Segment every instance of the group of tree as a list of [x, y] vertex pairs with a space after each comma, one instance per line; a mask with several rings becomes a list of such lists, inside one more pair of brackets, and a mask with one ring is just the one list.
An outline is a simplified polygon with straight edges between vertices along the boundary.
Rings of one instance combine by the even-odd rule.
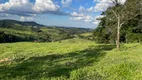
[[142, 0], [126, 0], [126, 2], [122, 4], [121, 1], [123, 0], [111, 0], [114, 6], [109, 7], [106, 11], [102, 12], [103, 18], [101, 18], [97, 19], [101, 21], [98, 26], [93, 32], [94, 38], [98, 43], [109, 43], [116, 44], [117, 48], [121, 47], [120, 46], [120, 42], [127, 43], [138, 42], [142, 42]]

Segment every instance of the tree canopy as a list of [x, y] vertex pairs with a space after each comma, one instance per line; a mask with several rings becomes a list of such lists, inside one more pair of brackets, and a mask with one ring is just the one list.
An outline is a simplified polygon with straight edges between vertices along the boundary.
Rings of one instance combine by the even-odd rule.
[[[120, 29], [120, 36], [119, 34], [120, 38], [119, 37], [120, 42], [128, 43], [135, 42], [142, 42], [142, 0], [128, 0], [124, 3], [126, 4], [121, 4], [117, 2], [115, 2], [114, 6], [108, 8], [108, 9], [101, 14], [105, 16], [99, 20], [101, 21], [98, 26], [94, 31], [94, 39], [99, 43], [112, 43], [112, 44], [116, 43], [118, 35], [117, 36], [118, 31], [116, 30]], [[114, 0], [116, 1], [118, 0]]]

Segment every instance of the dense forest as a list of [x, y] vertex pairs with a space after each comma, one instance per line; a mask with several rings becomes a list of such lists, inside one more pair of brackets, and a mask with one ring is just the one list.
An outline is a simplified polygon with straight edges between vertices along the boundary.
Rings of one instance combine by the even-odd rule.
[[23, 22], [12, 20], [1, 20], [0, 23], [0, 43], [9, 42], [20, 42], [24, 41], [37, 42], [51, 42], [58, 41], [66, 39], [69, 39], [75, 37], [75, 35], [82, 34], [80, 33], [90, 32], [90, 29], [76, 28], [70, 28], [49, 26], [50, 27], [42, 25], [41, 25], [34, 22]]
[[[121, 4], [116, 0], [116, 2], [114, 2], [114, 5], [116, 6], [109, 7], [106, 11], [102, 12], [101, 16], [102, 15], [104, 17], [100, 18], [97, 19], [101, 21], [98, 26], [94, 31], [93, 33], [95, 41], [99, 43], [108, 43], [115, 44], [117, 40], [117, 37], [121, 36], [120, 37], [119, 39], [121, 43], [137, 43], [142, 42], [142, 7], [141, 2], [142, 0], [127, 0], [125, 4]], [[117, 30], [119, 29], [120, 31], [119, 36], [116, 35], [118, 35]], [[117, 27], [118, 26], [120, 27]]]

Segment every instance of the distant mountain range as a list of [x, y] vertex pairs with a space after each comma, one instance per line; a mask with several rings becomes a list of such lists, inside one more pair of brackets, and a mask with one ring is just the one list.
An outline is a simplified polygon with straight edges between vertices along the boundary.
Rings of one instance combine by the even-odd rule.
[[11, 25], [17, 24], [25, 26], [36, 26], [40, 27], [41, 26], [45, 26], [32, 21], [27, 22], [23, 22], [14, 20], [0, 20], [0, 25], [2, 25], [4, 23]]
[[88, 32], [91, 32], [91, 29], [79, 28], [71, 27], [67, 27], [51, 26], [47, 26], [39, 24], [35, 22], [24, 22], [13, 20], [0, 20], [0, 42], [10, 42], [27, 41], [35, 41], [46, 42], [57, 41], [65, 39], [72, 38], [76, 35]]
[[8, 25], [19, 24], [25, 26], [31, 26], [44, 27], [42, 26], [46, 27], [50, 27], [48, 28], [52, 27], [63, 28], [69, 28], [67, 29], [73, 28], [80, 29], [89, 30], [93, 30], [89, 28], [83, 28], [73, 27], [59, 26], [48, 26], [36, 23], [37, 22], [31, 21], [23, 21], [25, 22], [13, 20], [6, 19], [4, 20], [0, 20], [0, 25], [3, 23], [10, 24]]

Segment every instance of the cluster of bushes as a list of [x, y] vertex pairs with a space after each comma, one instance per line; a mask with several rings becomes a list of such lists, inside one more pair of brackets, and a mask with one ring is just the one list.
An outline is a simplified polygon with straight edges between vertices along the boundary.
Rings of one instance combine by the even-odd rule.
[[36, 39], [34, 37], [29, 35], [30, 36], [23, 35], [25, 36], [11, 34], [7, 34], [4, 32], [0, 32], [0, 43], [10, 42], [14, 42], [27, 41], [32, 41]]

